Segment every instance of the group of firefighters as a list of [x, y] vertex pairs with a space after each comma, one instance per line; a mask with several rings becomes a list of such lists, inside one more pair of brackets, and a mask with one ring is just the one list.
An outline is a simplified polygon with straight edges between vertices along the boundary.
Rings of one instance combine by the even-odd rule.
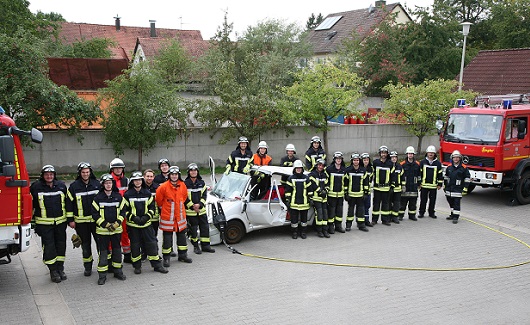
[[[178, 261], [192, 264], [192, 259], [187, 256], [187, 234], [192, 242], [196, 254], [216, 252], [210, 245], [209, 229], [205, 206], [207, 188], [199, 173], [198, 165], [194, 163], [189, 164], [187, 170], [187, 178], [183, 180], [178, 166], [170, 166], [169, 159], [159, 159], [158, 166], [161, 173], [155, 176], [154, 170], [134, 171], [129, 180], [124, 174], [125, 163], [120, 159], [116, 158], [110, 162], [109, 173], [101, 176], [100, 181], [97, 180], [89, 163], [85, 162], [78, 163], [78, 172], [76, 180], [67, 188], [64, 182], [57, 180], [55, 168], [51, 165], [45, 165], [41, 171], [40, 178], [31, 185], [30, 191], [33, 198], [35, 233], [41, 237], [43, 252], [43, 260], [49, 269], [51, 280], [57, 283], [67, 279], [64, 269], [66, 246], [66, 230], [67, 224], [77, 232], [71, 237], [74, 247], [81, 246], [85, 276], [91, 276], [93, 267], [92, 238], [96, 241], [99, 257], [97, 268], [99, 285], [105, 285], [107, 272], [113, 272], [116, 279], [123, 280], [127, 279], [122, 270], [122, 253], [124, 263], [131, 263], [135, 274], [141, 274], [142, 260], [148, 259], [155, 272], [167, 273], [171, 257], [178, 257]], [[157, 236], [160, 228], [162, 232], [162, 259], [159, 255]], [[173, 232], [176, 236], [177, 253], [173, 253]]]
[[[97, 268], [99, 285], [105, 284], [107, 272], [113, 272], [116, 279], [126, 280], [122, 270], [122, 253], [124, 263], [131, 263], [135, 274], [141, 274], [142, 260], [148, 259], [155, 272], [167, 273], [171, 257], [178, 257], [178, 262], [193, 263], [187, 254], [187, 236], [190, 240], [196, 254], [216, 251], [210, 246], [209, 227], [206, 211], [207, 186], [200, 175], [198, 165], [192, 162], [187, 168], [187, 178], [183, 180], [178, 166], [171, 166], [168, 159], [163, 158], [158, 161], [159, 175], [150, 169], [132, 172], [130, 179], [124, 176], [125, 163], [116, 157], [110, 162], [109, 172], [97, 180], [89, 163], [79, 162], [77, 178], [69, 187], [57, 179], [53, 165], [45, 165], [41, 171], [40, 178], [32, 184], [30, 190], [33, 198], [35, 233], [41, 237], [44, 263], [49, 267], [51, 281], [58, 283], [67, 279], [64, 269], [66, 246], [66, 227], [70, 226], [77, 232], [71, 237], [74, 247], [81, 246], [85, 277], [92, 274], [93, 261], [91, 237], [96, 241], [99, 258]], [[470, 179], [469, 171], [462, 163], [462, 155], [456, 149], [451, 156], [452, 164], [443, 172], [441, 163], [437, 159], [435, 146], [428, 146], [424, 160], [419, 161], [415, 159], [416, 152], [412, 146], [405, 148], [406, 160], [398, 162], [398, 153], [383, 146], [378, 149], [379, 157], [372, 162], [368, 153], [353, 153], [350, 158], [350, 165], [346, 166], [343, 153], [338, 151], [333, 154], [331, 165], [326, 165], [326, 155], [319, 137], [315, 136], [305, 154], [304, 162], [296, 157], [296, 150], [293, 144], [286, 145], [286, 155], [281, 158], [280, 166], [293, 168], [292, 175], [282, 177], [281, 183], [285, 186], [285, 202], [289, 210], [293, 239], [307, 238], [307, 223], [308, 211], [312, 206], [316, 212], [315, 224], [318, 237], [330, 238], [330, 233], [351, 231], [354, 220], [358, 229], [366, 232], [381, 220], [383, 225], [399, 224], [407, 210], [409, 219], [414, 221], [426, 215], [434, 219], [437, 190], [444, 186], [446, 198], [452, 210], [448, 220], [458, 224], [461, 197], [466, 194]], [[259, 142], [257, 152], [252, 154], [247, 137], [240, 137], [236, 149], [228, 156], [225, 172], [250, 173], [252, 165], [270, 165], [273, 159], [267, 154], [268, 146], [264, 140]], [[258, 175], [253, 175], [256, 193], [267, 189], [270, 185]], [[162, 259], [159, 255], [157, 237], [159, 229], [162, 231]], [[348, 203], [346, 222], [343, 229], [343, 201]], [[173, 232], [176, 237], [177, 254], [173, 252]], [[418, 195], [420, 199], [419, 213], [416, 218]], [[372, 207], [372, 217], [370, 222], [370, 207]]]
[[[326, 165], [326, 154], [319, 137], [314, 135], [304, 157], [305, 163], [296, 157], [296, 150], [293, 144], [288, 144], [285, 149], [287, 154], [280, 160], [280, 166], [293, 167], [292, 176], [282, 178], [282, 183], [285, 187], [285, 200], [289, 210], [293, 239], [307, 238], [307, 230], [308, 211], [312, 206], [315, 210], [315, 223], [318, 236], [328, 238], [336, 232], [343, 233], [352, 229], [352, 225], [355, 220], [358, 229], [366, 232], [381, 220], [383, 225], [399, 224], [403, 220], [406, 210], [410, 220], [416, 221], [427, 213], [429, 217], [436, 218], [435, 209], [437, 190], [444, 186], [445, 194], [452, 213], [446, 218], [456, 224], [460, 214], [460, 203], [462, 196], [466, 194], [470, 180], [469, 170], [462, 163], [462, 154], [456, 150], [451, 154], [452, 164], [443, 173], [442, 164], [437, 159], [436, 148], [432, 145], [427, 148], [425, 158], [420, 161], [416, 160], [416, 151], [411, 145], [405, 149], [406, 159], [399, 163], [397, 151], [389, 151], [388, 146], [381, 146], [378, 151], [379, 157], [372, 162], [368, 153], [352, 153], [348, 167], [344, 161], [344, 154], [338, 151], [334, 153], [330, 164]], [[265, 141], [259, 142], [257, 153], [253, 155], [248, 146], [248, 139], [240, 136], [238, 146], [231, 154], [227, 162], [226, 173], [232, 172], [249, 173], [251, 165], [269, 165], [272, 160], [267, 154], [268, 147]], [[348, 204], [345, 228], [343, 228], [343, 208], [345, 200]], [[419, 213], [416, 218], [418, 195], [420, 199]], [[372, 206], [372, 220], [368, 212]], [[304, 167], [310, 173], [304, 174]]]

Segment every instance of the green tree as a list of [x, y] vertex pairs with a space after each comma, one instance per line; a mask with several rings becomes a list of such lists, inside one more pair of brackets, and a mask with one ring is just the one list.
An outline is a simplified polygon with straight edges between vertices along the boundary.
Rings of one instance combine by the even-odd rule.
[[187, 55], [185, 50], [177, 39], [173, 39], [164, 44], [155, 58], [152, 65], [152, 68], [157, 69], [160, 74], [165, 81], [165, 82], [177, 84], [183, 82], [187, 82], [193, 78], [194, 73], [192, 61]]
[[297, 81], [291, 86], [284, 89], [286, 95], [286, 99], [284, 103], [288, 109], [298, 117], [300, 122], [312, 127], [323, 132], [324, 143], [324, 147], [328, 148], [327, 134], [328, 128], [328, 121], [342, 114], [348, 115], [354, 112], [357, 102], [361, 97], [365, 83], [359, 76], [344, 69], [340, 69], [332, 64], [320, 64], [311, 69], [307, 68], [297, 73]]
[[390, 84], [385, 87], [390, 96], [384, 103], [384, 115], [388, 118], [399, 123], [404, 123], [407, 131], [418, 138], [417, 151], [421, 152], [423, 138], [428, 135], [432, 135], [436, 133], [435, 120], [442, 119], [448, 114], [450, 108], [454, 107], [457, 99], [465, 98], [467, 102], [471, 102], [475, 98], [477, 94], [472, 92], [466, 91], [457, 92], [453, 91], [457, 88], [457, 81], [453, 80], [440, 80], [427, 80], [419, 85], [405, 85], [401, 84], [395, 85]]
[[306, 31], [312, 30], [318, 26], [323, 20], [323, 17], [321, 13], [320, 12], [316, 18], [313, 12], [306, 22]]
[[177, 136], [182, 135], [186, 131], [188, 110], [184, 100], [179, 96], [175, 87], [165, 82], [155, 69], [148, 69], [148, 62], [141, 62], [113, 80], [108, 82], [108, 87], [100, 90], [100, 99], [108, 103], [103, 122], [106, 142], [111, 144], [116, 154], [123, 154], [125, 149], [137, 150], [138, 156], [138, 170], [142, 169], [142, 158], [159, 143], [170, 145], [176, 140]]
[[249, 27], [235, 43], [230, 38], [233, 24], [228, 24], [226, 15], [224, 22], [213, 39], [211, 48], [200, 63], [204, 67], [206, 76], [204, 81], [209, 94], [216, 96], [218, 100], [201, 101], [197, 103], [197, 118], [205, 127], [206, 131], [222, 132], [221, 143], [225, 143], [240, 135], [246, 136], [251, 141], [269, 130], [283, 131], [288, 135], [291, 131], [289, 126], [293, 119], [278, 104], [282, 96], [282, 87], [293, 83], [293, 72], [297, 70], [299, 59], [309, 57], [309, 48], [305, 42], [299, 40], [300, 30], [293, 24], [285, 24], [276, 20], [263, 21], [254, 27]]
[[29, 9], [29, 1], [25, 0], [0, 0], [0, 8], [2, 8], [2, 12], [0, 15], [0, 34], [4, 34], [8, 36], [12, 36], [19, 30], [24, 30], [29, 33], [42, 39], [46, 39], [51, 35], [55, 33], [58, 26], [53, 20], [49, 20], [50, 17], [43, 14], [35, 16]]
[[487, 17], [492, 5], [496, 1], [492, 0], [434, 0], [433, 7], [433, 14], [445, 21], [470, 22], [475, 24]]
[[47, 63], [42, 50], [42, 41], [38, 38], [19, 29], [12, 37], [0, 32], [0, 104], [16, 121], [20, 128], [28, 129], [32, 127], [42, 127], [48, 125], [53, 125], [66, 129], [71, 133], [76, 133], [84, 122], [90, 124], [97, 119], [100, 110], [92, 104], [79, 99], [76, 94], [63, 86], [59, 87], [50, 80], [47, 75]]
[[510, 1], [502, 1], [492, 6], [490, 19], [484, 22], [490, 32], [491, 31], [493, 41], [492, 48], [497, 49], [520, 48], [525, 48], [530, 47], [530, 38], [527, 36], [530, 35], [530, 0], [512, 0]]

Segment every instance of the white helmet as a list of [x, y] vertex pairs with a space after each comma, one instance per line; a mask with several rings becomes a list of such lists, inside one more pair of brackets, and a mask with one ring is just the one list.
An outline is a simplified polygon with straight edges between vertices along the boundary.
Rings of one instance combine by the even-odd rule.
[[311, 140], [311, 144], [312, 143], [316, 142], [321, 143], [321, 138], [318, 136], [313, 136]]
[[266, 142], [264, 141], [260, 141], [258, 145], [258, 149], [261, 148], [269, 149], [268, 148], [268, 146]]
[[408, 146], [406, 149], [405, 153], [408, 154], [410, 153], [415, 154], [415, 150], [413, 146]]
[[109, 167], [109, 169], [112, 171], [113, 168], [125, 168], [125, 164], [124, 163], [121, 159], [117, 158], [115, 158], [110, 162]]
[[462, 156], [460, 152], [461, 151], [455, 150], [454, 150], [450, 157], [452, 160], [452, 158], [457, 156], [461, 158], [462, 158]]
[[302, 161], [300, 160], [296, 160], [293, 164], [293, 168], [302, 168], [304, 167]]
[[428, 145], [426, 152], [429, 153], [436, 153], [436, 149], [435, 146], [431, 145], [429, 147]]
[[130, 179], [129, 180], [131, 181], [140, 179], [144, 179], [142, 172], [138, 171], [134, 171], [131, 175]]
[[285, 148], [286, 151], [292, 151], [296, 153], [296, 150], [294, 145], [292, 144], [287, 144]]

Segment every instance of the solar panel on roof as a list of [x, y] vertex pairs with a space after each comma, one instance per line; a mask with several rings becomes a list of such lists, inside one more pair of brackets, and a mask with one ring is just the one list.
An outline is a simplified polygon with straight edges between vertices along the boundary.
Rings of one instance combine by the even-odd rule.
[[315, 30], [325, 30], [329, 29], [335, 25], [342, 17], [343, 16], [336, 16], [332, 17], [327, 17], [320, 25], [315, 28]]

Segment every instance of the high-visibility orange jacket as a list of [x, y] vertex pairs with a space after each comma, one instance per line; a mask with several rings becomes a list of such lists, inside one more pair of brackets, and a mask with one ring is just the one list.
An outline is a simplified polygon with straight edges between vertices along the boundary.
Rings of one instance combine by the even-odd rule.
[[188, 196], [187, 188], [184, 182], [180, 178], [174, 186], [169, 180], [162, 184], [160, 186], [156, 191], [155, 200], [156, 198], [157, 205], [161, 207], [159, 230], [171, 232], [183, 232], [186, 228], [186, 215], [185, 208], [186, 210], [185, 202]]

